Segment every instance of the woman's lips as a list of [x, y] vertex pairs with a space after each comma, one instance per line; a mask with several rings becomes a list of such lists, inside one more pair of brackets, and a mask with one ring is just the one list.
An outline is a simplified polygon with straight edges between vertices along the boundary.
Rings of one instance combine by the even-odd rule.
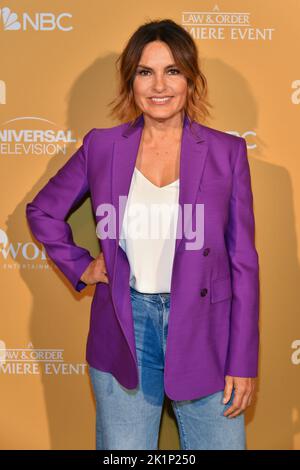
[[153, 104], [158, 105], [163, 105], [169, 103], [169, 101], [173, 98], [171, 97], [167, 97], [163, 98], [150, 98], [150, 102]]

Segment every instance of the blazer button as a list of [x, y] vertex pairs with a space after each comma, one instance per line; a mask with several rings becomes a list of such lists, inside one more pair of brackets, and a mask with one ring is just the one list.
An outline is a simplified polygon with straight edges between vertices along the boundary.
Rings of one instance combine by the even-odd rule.
[[205, 250], [204, 248], [203, 255], [203, 256], [207, 256], [209, 254], [210, 250], [210, 248], [206, 248]]
[[207, 288], [203, 288], [202, 290], [201, 288], [201, 295], [202, 297], [206, 296], [207, 292], [208, 292]]

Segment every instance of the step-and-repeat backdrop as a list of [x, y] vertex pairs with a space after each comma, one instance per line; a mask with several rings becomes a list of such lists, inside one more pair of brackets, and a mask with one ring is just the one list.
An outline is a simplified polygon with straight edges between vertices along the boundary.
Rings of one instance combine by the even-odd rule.
[[[299, 256], [300, 228], [300, 170], [299, 155], [300, 105], [299, 31], [300, 0], [224, 0], [216, 3], [209, 0], [136, 0], [100, 2], [96, 0], [52, 1], [9, 0], [0, 2], [0, 169], [1, 194], [0, 217], [0, 394], [0, 449], [94, 449], [95, 429], [95, 405], [85, 359], [90, 308], [94, 285], [77, 294], [47, 257], [43, 247], [31, 235], [25, 216], [25, 206], [80, 146], [83, 135], [93, 127], [108, 127], [118, 124], [108, 117], [108, 103], [114, 98], [116, 90], [115, 60], [129, 37], [138, 26], [148, 20], [170, 18], [185, 27], [196, 41], [209, 88], [209, 98], [214, 108], [209, 126], [244, 137], [247, 142], [252, 181], [256, 222], [256, 242], [261, 266], [260, 361], [254, 403], [245, 411], [248, 449], [300, 449], [300, 279]], [[69, 218], [75, 242], [88, 248], [94, 257], [99, 250], [90, 203], [88, 198]], [[179, 449], [179, 437], [170, 402], [166, 401], [163, 412], [159, 444], [161, 449]]]

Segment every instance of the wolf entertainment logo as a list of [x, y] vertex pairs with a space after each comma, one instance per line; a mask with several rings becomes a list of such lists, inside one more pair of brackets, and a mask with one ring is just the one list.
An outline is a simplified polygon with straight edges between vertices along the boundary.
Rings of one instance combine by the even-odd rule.
[[25, 31], [29, 30], [42, 31], [49, 31], [58, 30], [66, 32], [70, 31], [74, 28], [71, 25], [67, 26], [64, 23], [66, 18], [70, 19], [73, 16], [69, 13], [62, 13], [57, 16], [50, 12], [46, 12], [36, 13], [30, 15], [27, 13], [23, 13], [19, 15], [16, 13], [11, 11], [10, 7], [4, 7], [0, 9], [0, 18], [2, 25], [3, 31]]
[[27, 242], [15, 241], [13, 244], [9, 241], [7, 233], [2, 229], [0, 227], [0, 268], [8, 267], [1, 262], [8, 262], [9, 259], [13, 262], [19, 259], [23, 263], [24, 261], [28, 261], [31, 263], [35, 261], [43, 260], [47, 260], [45, 250], [43, 246], [41, 251], [36, 244], [32, 242]]

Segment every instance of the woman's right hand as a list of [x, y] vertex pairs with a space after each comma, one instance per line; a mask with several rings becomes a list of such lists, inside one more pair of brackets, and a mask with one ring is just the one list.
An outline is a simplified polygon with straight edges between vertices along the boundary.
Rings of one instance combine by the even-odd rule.
[[82, 275], [80, 279], [82, 281], [88, 285], [90, 285], [94, 284], [98, 282], [103, 282], [108, 284], [109, 282], [107, 275], [107, 273], [103, 254], [101, 251], [98, 256], [90, 263]]

